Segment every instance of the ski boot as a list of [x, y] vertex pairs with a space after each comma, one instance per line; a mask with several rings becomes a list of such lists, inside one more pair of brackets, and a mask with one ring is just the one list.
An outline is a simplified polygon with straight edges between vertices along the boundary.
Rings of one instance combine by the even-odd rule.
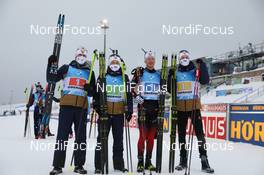
[[147, 160], [145, 164], [145, 169], [151, 171], [156, 171], [156, 167], [152, 165], [151, 160]]
[[53, 136], [55, 135], [51, 133], [49, 127], [47, 127], [47, 132], [46, 132], [48, 136], [48, 137]]
[[128, 168], [127, 170], [124, 166], [124, 160], [122, 159], [114, 159], [113, 162], [114, 166], [114, 170], [120, 171], [124, 173], [129, 171], [128, 170]]
[[57, 175], [62, 173], [62, 168], [54, 167], [53, 170], [48, 174], [53, 175]]
[[179, 166], [178, 164], [175, 168], [176, 170], [181, 171], [187, 167], [187, 158], [185, 157], [180, 157], [180, 161]]
[[98, 169], [95, 169], [94, 175], [95, 174], [102, 174], [102, 170]]
[[142, 173], [144, 170], [144, 163], [143, 156], [138, 156], [137, 172], [139, 173]]
[[87, 174], [87, 170], [84, 169], [83, 166], [76, 166], [74, 169], [75, 174], [76, 173], [83, 174]]
[[208, 160], [206, 156], [202, 155], [201, 158], [202, 172], [213, 174], [214, 173], [214, 169], [210, 167]]
[[145, 168], [147, 170], [152, 171], [156, 171], [156, 167], [153, 166], [151, 162], [151, 155], [146, 155]]
[[71, 139], [73, 138], [73, 134], [69, 134], [68, 138]]

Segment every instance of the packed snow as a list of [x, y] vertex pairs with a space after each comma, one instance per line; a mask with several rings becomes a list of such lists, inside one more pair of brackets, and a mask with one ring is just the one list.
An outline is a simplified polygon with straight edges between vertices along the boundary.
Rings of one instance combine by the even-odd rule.
[[[37, 140], [33, 139], [33, 117], [31, 112], [30, 117], [31, 135], [24, 139], [23, 135], [24, 121], [25, 120], [24, 113], [21, 115], [4, 117], [0, 117], [0, 127], [2, 132], [0, 132], [0, 143], [1, 147], [0, 152], [0, 166], [1, 164], [0, 173], [2, 175], [47, 175], [52, 168], [53, 152], [52, 146], [55, 142], [55, 137], [50, 137], [44, 140]], [[221, 140], [208, 139], [207, 142], [211, 148], [208, 151], [210, 165], [215, 169], [215, 174], [220, 175], [263, 175], [264, 171], [263, 163], [264, 161], [264, 148], [259, 146], [254, 146], [250, 144], [229, 142]], [[85, 168], [87, 168], [89, 174], [93, 174], [94, 170], [94, 148], [96, 141], [92, 132], [92, 138], [87, 139], [89, 150], [87, 151]], [[138, 130], [135, 128], [131, 130], [131, 135], [133, 158], [133, 174], [136, 174], [137, 156], [137, 148]], [[168, 174], [168, 151], [167, 146], [169, 143], [169, 134], [165, 132], [164, 137], [163, 161], [162, 174]], [[200, 175], [205, 174], [200, 171], [200, 161], [197, 149], [193, 155], [191, 170], [191, 175]], [[68, 149], [65, 167], [63, 170], [65, 175], [74, 174], [69, 166], [72, 150]], [[122, 174], [114, 171], [113, 168], [111, 159], [112, 155], [111, 150], [112, 140], [112, 136], [110, 133], [109, 142], [109, 170], [110, 174]], [[58, 121], [56, 120], [51, 120], [50, 126], [52, 131], [56, 133]], [[176, 164], [179, 160], [179, 151], [176, 150]], [[184, 171], [180, 172], [174, 171], [175, 174], [183, 175]], [[155, 163], [155, 148], [153, 154], [153, 163]], [[217, 145], [217, 151], [213, 150], [213, 145]], [[38, 150], [34, 146], [39, 145]], [[74, 141], [71, 138], [70, 144]]]
[[[251, 93], [232, 94], [224, 96], [216, 96], [216, 91], [223, 90], [237, 89], [244, 88], [252, 88], [253, 93], [252, 94], [252, 95], [256, 95], [254, 94], [257, 89], [259, 89], [262, 91], [264, 90], [264, 82], [258, 81], [260, 82], [252, 82], [248, 84], [244, 84], [226, 85], [221, 85], [219, 86], [215, 89], [210, 90], [208, 93], [204, 94], [201, 98], [201, 100], [203, 104], [222, 103], [232, 103], [236, 101], [245, 97], [245, 95], [251, 95]], [[254, 101], [252, 102], [264, 102], [263, 98], [264, 94], [263, 92], [261, 92], [260, 96], [255, 96], [258, 97], [262, 97], [262, 101], [261, 98], [256, 101], [253, 99]]]

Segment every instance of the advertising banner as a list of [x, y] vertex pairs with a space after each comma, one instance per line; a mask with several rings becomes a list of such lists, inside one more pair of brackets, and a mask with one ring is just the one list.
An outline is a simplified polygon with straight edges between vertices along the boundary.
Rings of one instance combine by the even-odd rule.
[[226, 139], [227, 123], [227, 104], [212, 104], [208, 105], [203, 105], [202, 108], [201, 113], [203, 121], [204, 132], [206, 137], [211, 138], [222, 139]]
[[237, 105], [238, 104], [231, 104], [230, 107], [229, 136], [230, 141], [241, 142], [250, 143], [256, 145], [264, 146], [264, 105], [262, 104], [244, 104], [246, 105], [241, 104]]

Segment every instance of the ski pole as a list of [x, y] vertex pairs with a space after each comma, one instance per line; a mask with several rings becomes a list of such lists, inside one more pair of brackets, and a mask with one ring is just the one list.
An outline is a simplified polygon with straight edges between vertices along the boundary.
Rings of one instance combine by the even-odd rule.
[[94, 117], [94, 108], [91, 114], [90, 121], [89, 134], [88, 138], [89, 137], [90, 139], [91, 135], [92, 128]]
[[193, 141], [194, 131], [195, 123], [196, 117], [196, 110], [195, 112], [196, 105], [196, 101], [198, 94], [198, 83], [200, 76], [200, 70], [198, 67], [196, 70], [196, 75], [194, 89], [194, 97], [192, 101], [193, 102], [192, 104], [191, 121], [189, 125], [190, 133], [189, 132], [188, 142], [189, 146], [188, 147], [187, 160], [188, 162], [186, 170], [184, 175], [190, 175], [191, 158], [192, 154]]
[[131, 172], [133, 172], [132, 160], [132, 156], [131, 145], [130, 132], [130, 127], [129, 126], [127, 127], [128, 133], [128, 138], [129, 146], [130, 160], [130, 164]]
[[126, 118], [125, 120], [125, 132], [126, 146], [127, 162], [127, 166], [129, 172], [130, 169], [129, 168], [129, 156], [128, 143], [128, 134], [127, 127], [129, 127], [127, 124]]
[[95, 115], [94, 122], [94, 139], [96, 136], [96, 132], [97, 118], [97, 113], [93, 114]]
[[[139, 115], [140, 119], [139, 120], [141, 121], [139, 127], [140, 131], [141, 130], [143, 141], [143, 159], [144, 161], [144, 157], [145, 141], [145, 130], [144, 132], [145, 128], [145, 110], [143, 106], [143, 104], [141, 104], [140, 107], [140, 117]], [[143, 168], [143, 175], [145, 175], [145, 168]]]
[[[129, 123], [126, 119], [125, 114], [124, 116], [125, 124], [125, 128], [126, 144], [127, 160], [127, 167], [129, 172], [133, 172], [132, 164], [132, 160], [131, 145], [130, 138]], [[125, 75], [125, 64], [123, 60], [121, 67], [122, 69], [122, 77], [124, 89], [124, 99], [125, 99], [124, 103], [125, 105], [124, 104], [125, 112], [127, 112], [128, 111], [127, 100], [126, 82]], [[130, 163], [130, 168], [129, 166]]]
[[[145, 142], [145, 130], [144, 132], [145, 128], [145, 110], [143, 104], [140, 104], [140, 109], [139, 107], [140, 111], [140, 116], [138, 116], [140, 121], [139, 128], [140, 131], [141, 129], [141, 133], [143, 138], [143, 156], [144, 156]], [[140, 79], [141, 74], [140, 72], [140, 68], [137, 68], [136, 70], [136, 74], [138, 78], [138, 82], [140, 83], [141, 81], [141, 77]], [[143, 175], [145, 175], [145, 169], [143, 166]], [[146, 51], [143, 48], [141, 49], [144, 51]], [[143, 158], [144, 161], [144, 157]]]

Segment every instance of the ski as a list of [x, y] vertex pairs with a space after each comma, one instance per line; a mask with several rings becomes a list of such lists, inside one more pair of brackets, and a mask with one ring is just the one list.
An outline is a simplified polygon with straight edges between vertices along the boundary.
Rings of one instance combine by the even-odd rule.
[[[29, 108], [31, 107], [26, 107], [27, 109], [26, 108], [25, 122], [24, 133], [24, 137], [26, 137], [26, 134], [29, 121]], [[31, 99], [31, 97], [33, 93], [34, 85], [32, 85], [30, 91], [29, 95], [28, 96], [28, 100], [27, 104], [29, 104]]]
[[[164, 121], [165, 103], [165, 98], [166, 92], [163, 92], [161, 89], [159, 97], [159, 112], [157, 120], [158, 120], [157, 135], [157, 141], [156, 160], [156, 171], [157, 173], [161, 173], [162, 161], [162, 155], [163, 137], [163, 127]], [[160, 87], [164, 87], [165, 84], [166, 86], [167, 80], [167, 69], [168, 57], [167, 55], [163, 55], [162, 60], [161, 78], [160, 83]]]
[[170, 80], [171, 84], [171, 88], [170, 86], [171, 92], [171, 106], [170, 131], [170, 141], [169, 160], [169, 173], [173, 173], [174, 172], [175, 158], [175, 150], [176, 132], [177, 119], [176, 102], [176, 86], [177, 88], [176, 81], [176, 75], [177, 67], [176, 63], [177, 59], [177, 56], [172, 54], [171, 61], [171, 69], [173, 74], [172, 75]]
[[[63, 33], [64, 23], [65, 15], [61, 14], [59, 14], [56, 30], [56, 32], [53, 50], [53, 56], [54, 54], [57, 58], [57, 62], [56, 62], [47, 68], [47, 76], [52, 73], [57, 72], [59, 60], [59, 57], [61, 48]], [[50, 81], [48, 81], [47, 89], [45, 93], [45, 109], [43, 118], [44, 118], [41, 128], [41, 133], [43, 137], [45, 137], [45, 133], [48, 128], [52, 109], [52, 99], [54, 95], [55, 85], [56, 87], [56, 82]]]
[[107, 105], [106, 82], [106, 72], [105, 55], [104, 53], [100, 53], [99, 56], [99, 69], [100, 85], [103, 89], [100, 96], [100, 105], [99, 103], [101, 115], [99, 118], [100, 122], [100, 128], [99, 130], [101, 138], [101, 166], [102, 174], [108, 174], [108, 122], [107, 109]]

